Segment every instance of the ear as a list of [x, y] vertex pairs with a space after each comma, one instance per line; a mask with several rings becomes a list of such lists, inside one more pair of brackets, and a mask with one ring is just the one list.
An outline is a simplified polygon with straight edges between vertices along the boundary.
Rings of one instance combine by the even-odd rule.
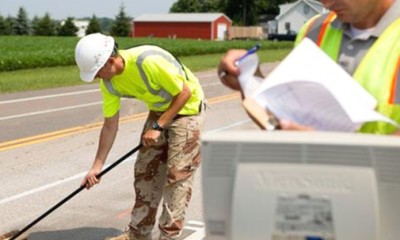
[[117, 60], [113, 57], [111, 57], [107, 60], [110, 64], [114, 64], [116, 61]]

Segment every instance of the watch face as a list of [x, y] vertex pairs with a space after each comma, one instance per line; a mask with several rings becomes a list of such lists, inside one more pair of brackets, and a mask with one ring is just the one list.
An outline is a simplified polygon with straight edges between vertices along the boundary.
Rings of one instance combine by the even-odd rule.
[[162, 131], [163, 129], [164, 128], [160, 127], [157, 121], [154, 121], [152, 124], [152, 128], [155, 130]]

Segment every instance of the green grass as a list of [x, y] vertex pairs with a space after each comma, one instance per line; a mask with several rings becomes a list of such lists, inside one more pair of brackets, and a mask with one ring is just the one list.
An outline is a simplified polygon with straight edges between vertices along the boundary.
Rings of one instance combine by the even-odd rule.
[[[224, 54], [206, 54], [208, 55], [194, 56], [190, 56], [180, 57], [181, 61], [193, 71], [195, 72], [210, 69], [217, 68], [218, 65], [221, 58]], [[271, 49], [269, 50], [261, 50], [257, 52], [261, 62], [273, 62], [282, 60], [285, 56], [289, 53], [290, 49]]]
[[[23, 36], [0, 36], [0, 93], [8, 93], [33, 90], [45, 89], [84, 84], [79, 78], [79, 73], [74, 60], [74, 50], [79, 38], [75, 37], [45, 37]], [[142, 38], [116, 37], [120, 49], [125, 49], [134, 46], [146, 44], [158, 45], [166, 49], [180, 58], [180, 60], [194, 72], [209, 69], [216, 68], [223, 54], [229, 49], [238, 48], [248, 49], [256, 43], [262, 43], [262, 48], [258, 53], [262, 62], [280, 61], [289, 52], [293, 45], [293, 42], [274, 42], [265, 40], [259, 41], [254, 40], [242, 41], [217, 41], [184, 39]]]
[[[0, 72], [0, 93], [9, 93], [34, 90], [45, 89], [86, 84], [79, 79], [79, 72], [77, 66], [62, 66], [58, 67], [51, 67], [31, 69], [21, 70], [6, 72]], [[191, 56], [183, 56], [179, 59], [194, 72], [210, 69], [215, 69], [224, 53], [219, 53], [217, 54], [211, 54]], [[272, 62], [281, 60], [288, 54], [291, 49], [269, 49], [265, 50], [260, 50], [258, 53], [261, 62]]]
[[40, 67], [73, 65], [74, 61], [74, 48], [79, 38], [73, 37], [50, 37], [28, 36], [0, 36], [0, 71], [8, 71]]
[[[11, 71], [24, 69], [48, 67], [61, 66], [70, 66], [75, 64], [74, 57], [74, 52], [76, 44], [80, 39], [76, 37], [46, 37], [24, 36], [0, 36], [0, 71]], [[166, 49], [178, 57], [198, 55], [223, 53], [232, 48], [243, 48], [247, 49], [253, 46], [257, 42], [261, 43], [263, 49], [284, 49], [291, 48], [293, 43], [288, 42], [258, 41], [253, 40], [245, 41], [218, 41], [204, 40], [182, 39], [146, 38], [117, 37], [116, 39], [121, 49], [129, 48], [133, 46], [148, 44], [158, 45]]]
[[51, 67], [34, 69], [20, 70], [8, 72], [0, 72], [0, 93], [7, 93], [20, 92], [24, 91], [45, 89], [83, 84], [83, 82], [79, 80], [79, 72], [77, 67], [71, 66], [66, 66], [64, 67]]

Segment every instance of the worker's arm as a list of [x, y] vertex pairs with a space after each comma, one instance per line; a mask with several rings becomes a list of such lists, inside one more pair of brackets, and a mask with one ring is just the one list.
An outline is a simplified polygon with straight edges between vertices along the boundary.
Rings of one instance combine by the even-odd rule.
[[114, 142], [118, 130], [119, 116], [119, 112], [111, 118], [105, 118], [101, 131], [99, 140], [99, 144], [97, 152], [96, 157], [91, 168], [87, 174], [84, 178], [81, 184], [83, 186], [84, 184], [88, 190], [90, 188], [101, 181], [96, 177], [102, 170], [104, 164]]
[[[168, 108], [160, 117], [157, 121], [160, 126], [163, 127], [167, 126], [170, 121], [174, 118], [187, 102], [190, 98], [192, 93], [188, 86], [184, 83], [182, 89], [177, 95], [173, 97], [172, 101]], [[142, 142], [144, 146], [148, 146], [152, 145], [157, 142], [157, 140], [161, 133], [160, 131], [150, 129], [145, 132], [145, 133], [142, 138]]]
[[400, 136], [400, 130], [396, 130], [398, 131], [393, 132], [392, 135]]
[[[308, 126], [301, 125], [294, 122], [289, 121], [285, 120], [280, 120], [280, 126], [282, 130], [289, 130], [306, 131], [310, 131], [314, 130], [312, 127]], [[400, 136], [400, 130], [394, 132], [390, 135]]]
[[279, 121], [279, 125], [282, 130], [286, 130], [303, 131], [313, 131], [314, 129], [310, 126], [301, 125], [297, 123], [283, 119]]

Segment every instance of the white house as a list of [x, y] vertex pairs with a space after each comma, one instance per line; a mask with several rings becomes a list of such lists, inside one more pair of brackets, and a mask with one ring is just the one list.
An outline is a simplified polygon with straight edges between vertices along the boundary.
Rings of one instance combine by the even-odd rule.
[[[84, 37], [86, 34], [86, 29], [88, 28], [89, 22], [88, 20], [73, 20], [74, 25], [78, 28], [78, 31], [76, 32], [76, 36], [80, 37]], [[65, 20], [61, 22], [61, 25], [63, 25], [65, 24]]]
[[323, 5], [319, 1], [313, 0], [299, 0], [295, 2], [279, 5], [280, 10], [280, 14], [273, 20], [268, 22], [268, 32], [270, 33], [285, 34], [289, 32], [298, 32], [305, 22], [317, 14], [319, 14], [329, 11], [323, 7]]
[[76, 34], [79, 37], [84, 37], [86, 34], [86, 29], [88, 28], [89, 22], [88, 20], [75, 20], [73, 21], [75, 25], [79, 29]]

